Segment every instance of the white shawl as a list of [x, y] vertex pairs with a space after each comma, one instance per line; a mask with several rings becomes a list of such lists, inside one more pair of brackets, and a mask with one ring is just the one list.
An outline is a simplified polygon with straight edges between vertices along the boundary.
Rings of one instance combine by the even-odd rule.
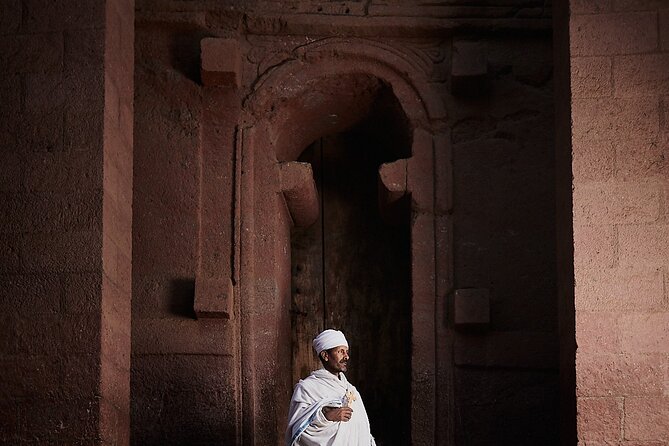
[[[286, 435], [286, 445], [291, 446], [375, 446], [374, 439], [371, 435], [369, 422], [364, 405], [355, 387], [349, 383], [343, 373], [338, 373], [340, 378], [324, 369], [318, 369], [296, 385], [290, 404], [288, 429]], [[326, 406], [339, 407], [347, 404], [347, 392], [351, 392], [355, 397], [349, 404], [353, 411], [351, 419], [345, 422], [333, 422], [326, 419], [321, 409]]]

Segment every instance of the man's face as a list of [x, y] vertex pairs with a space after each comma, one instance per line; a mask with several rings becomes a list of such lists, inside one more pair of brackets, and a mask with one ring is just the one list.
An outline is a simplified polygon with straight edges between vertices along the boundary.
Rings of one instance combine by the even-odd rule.
[[345, 372], [347, 371], [349, 360], [349, 352], [347, 346], [339, 346], [323, 352], [321, 353], [324, 357], [325, 361], [324, 367], [332, 373]]

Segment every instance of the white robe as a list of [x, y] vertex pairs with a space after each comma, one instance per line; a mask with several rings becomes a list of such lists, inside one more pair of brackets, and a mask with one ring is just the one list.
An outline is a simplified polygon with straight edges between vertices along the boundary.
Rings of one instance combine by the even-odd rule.
[[[289, 420], [285, 443], [289, 446], [375, 446], [375, 442], [370, 432], [370, 425], [364, 405], [356, 388], [348, 382], [344, 374], [340, 372], [338, 377], [324, 369], [320, 369], [311, 373], [311, 375], [298, 383], [295, 387], [289, 410]], [[326, 406], [341, 407], [347, 404], [346, 392], [352, 392], [355, 397], [349, 405], [353, 411], [350, 421], [335, 422], [327, 420], [321, 409]]]

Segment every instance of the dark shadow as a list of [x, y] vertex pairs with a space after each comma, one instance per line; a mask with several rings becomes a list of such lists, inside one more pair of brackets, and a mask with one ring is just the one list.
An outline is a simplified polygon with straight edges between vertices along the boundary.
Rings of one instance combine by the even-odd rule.
[[408, 202], [403, 204], [407, 215], [392, 225], [382, 219], [378, 204], [378, 170], [381, 164], [411, 156], [412, 134], [408, 120], [391, 89], [387, 87], [380, 89], [367, 116], [351, 128], [333, 135], [325, 135], [305, 150], [299, 160], [312, 165], [320, 199], [321, 209], [319, 220], [309, 228], [294, 228], [291, 233], [291, 254], [293, 277], [292, 321], [293, 339], [307, 346], [298, 350], [307, 354], [298, 357], [294, 350], [293, 371], [303, 378], [317, 364], [309, 361], [312, 354], [309, 342], [321, 327], [338, 328], [345, 332], [351, 346], [351, 367], [346, 375], [361, 393], [369, 418], [372, 432], [379, 446], [398, 446], [410, 444], [411, 432], [411, 281], [409, 209]]
[[575, 314], [574, 252], [573, 231], [572, 165], [571, 128], [570, 73], [569, 6], [563, 2], [555, 2], [553, 23], [554, 27], [554, 69], [555, 83], [554, 94], [555, 100], [556, 198], [556, 233], [557, 247], [556, 251], [560, 357], [560, 445], [577, 445], [576, 361]]
[[232, 445], [236, 444], [236, 430], [235, 425], [222, 420], [235, 420], [231, 412], [235, 405], [230, 403], [235, 399], [233, 381], [227, 376], [221, 377], [219, 372], [229, 367], [230, 357], [216, 355], [143, 355], [133, 358], [131, 390], [132, 394], [132, 422], [142, 429], [134, 429], [130, 444], [138, 446], [199, 446]]
[[169, 310], [173, 315], [182, 317], [195, 319], [196, 317], [194, 310], [194, 303], [195, 283], [194, 279], [175, 279], [171, 281], [170, 292]]
[[213, 36], [209, 31], [199, 28], [194, 29], [188, 29], [178, 30], [172, 37], [169, 46], [169, 52], [170, 62], [173, 68], [195, 83], [201, 84], [201, 60], [200, 41], [204, 38]]

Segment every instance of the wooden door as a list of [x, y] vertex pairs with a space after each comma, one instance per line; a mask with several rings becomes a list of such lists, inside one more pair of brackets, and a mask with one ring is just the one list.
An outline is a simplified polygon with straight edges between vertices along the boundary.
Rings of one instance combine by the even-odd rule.
[[377, 197], [378, 166], [382, 163], [397, 159], [369, 128], [362, 126], [351, 131], [318, 140], [303, 153], [299, 161], [311, 162], [319, 191], [321, 211], [319, 219], [312, 227], [295, 229], [292, 233], [292, 286], [293, 382], [297, 381], [321, 366], [311, 346], [312, 338], [325, 328], [341, 329], [349, 340], [351, 361], [347, 377], [360, 391], [369, 415], [373, 433], [379, 445], [406, 445], [410, 443], [411, 312], [410, 299], [410, 245], [408, 224], [396, 226], [386, 224], [380, 219]]

